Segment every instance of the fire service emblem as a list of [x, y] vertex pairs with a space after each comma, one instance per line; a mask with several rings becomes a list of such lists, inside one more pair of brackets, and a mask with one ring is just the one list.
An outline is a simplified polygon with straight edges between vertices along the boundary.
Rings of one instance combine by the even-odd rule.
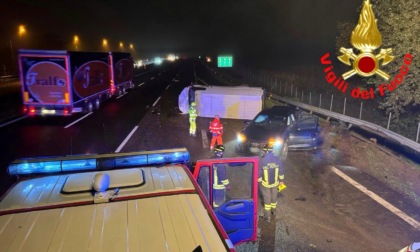
[[379, 68], [379, 65], [384, 66], [391, 62], [395, 57], [391, 55], [392, 51], [392, 48], [382, 49], [381, 48], [378, 54], [374, 54], [374, 51], [379, 48], [382, 42], [382, 38], [377, 26], [372, 6], [368, 0], [366, 0], [361, 11], [358, 23], [352, 33], [350, 41], [354, 48], [358, 49], [359, 53], [357, 54], [353, 53], [353, 48], [347, 48], [341, 47], [339, 51], [343, 54], [337, 57], [343, 63], [354, 68], [353, 69], [342, 74], [342, 78], [345, 80], [356, 74], [363, 77], [368, 77], [376, 74], [388, 81], [390, 76]]

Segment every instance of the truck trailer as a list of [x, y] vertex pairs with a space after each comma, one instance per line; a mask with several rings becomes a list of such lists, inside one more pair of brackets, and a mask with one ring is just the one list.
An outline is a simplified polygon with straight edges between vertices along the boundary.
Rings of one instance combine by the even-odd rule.
[[[195, 164], [194, 168], [189, 164], [190, 154], [186, 148], [134, 152], [67, 156], [20, 158], [12, 162], [8, 168], [9, 174], [18, 177], [17, 181], [0, 199], [0, 237], [1, 251], [205, 251], [235, 251], [235, 245], [257, 239], [257, 204], [258, 157], [245, 157], [199, 160]], [[232, 188], [227, 192], [223, 203], [216, 208], [212, 207], [215, 195], [212, 189], [212, 178], [217, 166], [224, 165]], [[250, 182], [244, 185], [244, 179]]]
[[132, 79], [134, 74], [134, 68], [131, 57], [129, 53], [100, 52], [87, 52], [55, 50], [31, 50], [21, 49], [19, 52], [19, 63], [21, 84], [22, 88], [23, 110], [25, 114], [34, 115], [69, 115], [79, 112], [83, 112], [87, 113], [99, 108], [103, 101], [121, 93], [126, 91], [127, 88], [133, 87]]

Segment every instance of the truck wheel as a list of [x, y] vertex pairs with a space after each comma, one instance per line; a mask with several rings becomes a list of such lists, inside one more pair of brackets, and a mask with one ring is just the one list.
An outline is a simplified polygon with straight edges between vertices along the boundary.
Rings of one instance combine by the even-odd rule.
[[288, 151], [288, 142], [286, 141], [283, 145], [281, 150], [280, 153], [280, 157], [281, 161], [285, 161], [287, 159]]
[[86, 108], [85, 108], [87, 113], [89, 113], [93, 112], [93, 105], [91, 101], [89, 101], [86, 106]]
[[98, 110], [100, 107], [100, 100], [98, 97], [95, 101], [95, 110]]

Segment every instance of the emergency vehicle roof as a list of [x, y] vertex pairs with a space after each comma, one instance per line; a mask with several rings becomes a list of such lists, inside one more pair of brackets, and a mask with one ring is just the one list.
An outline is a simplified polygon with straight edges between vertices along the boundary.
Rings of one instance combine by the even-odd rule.
[[41, 177], [22, 181], [12, 188], [0, 203], [0, 251], [140, 251], [192, 251], [200, 245], [204, 251], [225, 251], [226, 248], [186, 170], [182, 165], [171, 165], [162, 167], [145, 167], [106, 171], [110, 178], [110, 188], [120, 188], [118, 195], [113, 202], [98, 204], [93, 203], [93, 195], [91, 189], [93, 177], [99, 172], [92, 172]]

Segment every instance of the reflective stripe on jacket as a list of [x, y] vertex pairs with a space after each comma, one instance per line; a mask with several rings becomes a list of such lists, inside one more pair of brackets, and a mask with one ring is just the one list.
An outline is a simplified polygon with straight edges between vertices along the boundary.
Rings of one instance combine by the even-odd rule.
[[260, 159], [259, 167], [259, 171], [258, 182], [261, 182], [264, 187], [271, 188], [278, 186], [279, 182], [279, 180], [283, 180], [284, 178], [284, 171], [280, 159], [271, 152], [265, 154], [265, 156]]
[[197, 115], [197, 112], [195, 108], [190, 107], [189, 112], [189, 119], [196, 119]]
[[221, 164], [214, 164], [213, 167], [213, 188], [216, 189], [224, 189], [229, 183], [229, 181], [227, 177], [226, 169], [225, 165]]

